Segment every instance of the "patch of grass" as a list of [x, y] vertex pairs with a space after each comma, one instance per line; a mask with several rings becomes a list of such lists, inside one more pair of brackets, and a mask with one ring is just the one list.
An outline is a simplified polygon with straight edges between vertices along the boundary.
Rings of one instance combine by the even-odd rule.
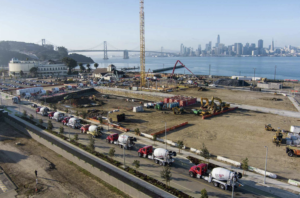
[[12, 111], [5, 107], [4, 110], [10, 113], [12, 113]]

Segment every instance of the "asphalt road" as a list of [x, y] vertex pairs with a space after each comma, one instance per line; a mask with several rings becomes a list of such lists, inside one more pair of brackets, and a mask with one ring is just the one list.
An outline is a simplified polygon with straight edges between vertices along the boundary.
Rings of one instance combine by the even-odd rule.
[[[209, 197], [231, 197], [231, 191], [225, 191], [215, 187], [211, 183], [207, 183], [206, 181], [194, 178], [189, 178], [188, 171], [191, 165], [187, 161], [186, 159], [180, 157], [180, 155], [176, 157], [175, 162], [172, 166], [172, 179], [170, 185], [194, 197], [200, 197], [200, 191], [205, 188], [207, 190]], [[140, 161], [140, 166], [138, 170], [158, 180], [163, 181], [160, 177], [160, 172], [162, 169], [162, 167], [154, 163], [154, 161], [147, 159], [137, 157], [137, 150], [145, 145], [142, 139], [138, 139], [135, 146], [134, 150], [122, 150], [119, 146], [106, 143], [105, 140], [108, 134], [116, 132], [121, 134], [121, 132], [115, 129], [110, 129], [109, 132], [105, 131], [105, 134], [100, 138], [96, 138], [95, 143], [96, 151], [106, 154], [108, 154], [110, 148], [114, 147], [116, 151], [114, 158], [119, 161], [123, 163], [123, 152], [125, 152], [125, 165], [133, 167], [132, 163], [135, 159]], [[235, 189], [234, 197], [275, 197], [271, 195], [259, 190], [246, 186]], [[31, 108], [29, 104], [27, 105], [22, 104], [22, 105], [13, 104], [10, 100], [3, 101], [4, 105], [7, 105], [9, 110], [14, 111], [21, 111], [26, 110], [28, 115], [32, 114], [35, 119], [43, 119], [45, 124], [48, 122], [48, 118], [35, 113], [35, 109]], [[74, 134], [78, 134], [79, 138], [79, 142], [85, 144], [89, 144], [89, 137], [85, 134], [81, 134], [79, 129], [74, 129], [64, 126], [65, 130], [65, 136], [73, 138]], [[54, 126], [54, 130], [59, 131], [59, 127], [63, 126], [62, 124], [52, 120]], [[168, 148], [171, 150], [178, 151], [178, 149], [172, 148], [173, 149]]]

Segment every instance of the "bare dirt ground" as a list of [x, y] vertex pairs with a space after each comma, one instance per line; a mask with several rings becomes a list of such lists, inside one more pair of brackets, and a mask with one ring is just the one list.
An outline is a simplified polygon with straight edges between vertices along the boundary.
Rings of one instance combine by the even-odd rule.
[[[275, 128], [279, 127], [288, 131], [291, 125], [299, 125], [298, 119], [276, 115], [238, 109], [234, 111], [207, 119], [203, 120], [199, 116], [189, 113], [192, 106], [187, 109], [188, 113], [181, 115], [175, 115], [170, 111], [159, 111], [152, 109], [147, 109], [143, 112], [137, 113], [132, 112], [131, 107], [140, 105], [139, 101], [135, 102], [127, 102], [123, 99], [104, 99], [105, 104], [97, 109], [108, 111], [119, 108], [120, 113], [126, 113], [126, 120], [120, 124], [132, 130], [139, 128], [141, 132], [150, 134], [164, 129], [165, 121], [168, 127], [174, 126], [187, 121], [190, 123], [186, 126], [175, 130], [168, 133], [167, 139], [175, 141], [183, 140], [186, 146], [198, 149], [201, 149], [203, 142], [213, 155], [221, 155], [240, 162], [247, 156], [249, 160], [249, 165], [259, 168], [264, 169], [266, 150], [264, 146], [268, 146], [269, 150], [268, 159], [268, 171], [275, 173], [283, 177], [294, 179], [300, 178], [300, 167], [299, 158], [289, 158], [285, 152], [285, 146], [277, 147], [272, 143], [272, 138], [275, 133], [264, 131], [264, 124], [270, 124]], [[266, 93], [263, 97], [269, 97]], [[199, 104], [193, 106], [195, 107], [199, 105]], [[112, 98], [116, 98], [114, 95]]]
[[[0, 132], [0, 165], [10, 177], [17, 187], [18, 197], [66, 197], [109, 197], [113, 198], [118, 197], [122, 197], [109, 189], [101, 183], [83, 173], [84, 171], [67, 160], [35, 141], [21, 134], [10, 126], [0, 121], [1, 134]], [[34, 171], [38, 170], [38, 186], [39, 192], [35, 192], [36, 181]], [[16, 145], [17, 141], [21, 143], [21, 145]]]
[[[190, 88], [186, 90], [181, 90], [177, 92], [172, 92], [172, 94], [176, 95], [180, 95], [193, 96], [198, 98], [202, 97], [210, 99], [212, 98], [212, 96], [220, 98], [222, 101], [240, 104], [258, 106], [262, 107], [278, 109], [292, 111], [297, 111], [297, 110], [290, 101], [287, 97], [280, 95], [274, 95], [267, 93], [248, 91], [242, 91], [223, 89], [210, 89], [207, 91], [197, 91], [197, 88]], [[270, 99], [275, 98], [282, 100], [280, 101], [273, 101]]]

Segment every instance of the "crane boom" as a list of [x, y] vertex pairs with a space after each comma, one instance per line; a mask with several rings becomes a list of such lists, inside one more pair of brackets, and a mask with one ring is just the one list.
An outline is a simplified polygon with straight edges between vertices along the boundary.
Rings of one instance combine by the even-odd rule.
[[140, 0], [140, 75], [140, 87], [145, 86], [145, 41], [144, 24], [144, 0]]

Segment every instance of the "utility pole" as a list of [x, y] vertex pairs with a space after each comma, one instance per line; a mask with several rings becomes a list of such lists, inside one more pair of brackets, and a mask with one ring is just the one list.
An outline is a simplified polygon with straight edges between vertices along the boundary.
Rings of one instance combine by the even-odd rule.
[[[254, 69], [254, 81], [256, 81], [255, 78], [255, 72], [256, 68], [252, 68]], [[253, 82], [253, 84], [254, 84], [254, 83]]]
[[274, 77], [274, 81], [276, 78], [276, 70], [277, 66], [275, 65]]
[[166, 121], [165, 124], [165, 140], [166, 148], [167, 150], [167, 145], [166, 132]]
[[211, 65], [209, 65], [209, 75], [210, 77], [211, 69]]
[[266, 151], [266, 156], [265, 169], [264, 182], [265, 185], [266, 183], [266, 175], [267, 163], [268, 149], [267, 145], [266, 147], [265, 145]]
[[125, 146], [123, 146], [123, 158], [124, 170], [126, 168], [125, 163]]

